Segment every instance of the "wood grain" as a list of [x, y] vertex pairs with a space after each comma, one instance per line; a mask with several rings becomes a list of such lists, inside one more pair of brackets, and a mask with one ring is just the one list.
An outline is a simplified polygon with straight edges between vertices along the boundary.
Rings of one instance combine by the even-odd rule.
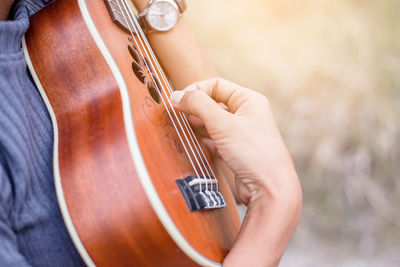
[[[167, 233], [154, 211], [140, 182], [137, 170], [130, 153], [124, 126], [121, 97], [117, 82], [91, 36], [82, 17], [76, 0], [57, 0], [31, 18], [31, 26], [26, 35], [27, 46], [35, 69], [56, 115], [59, 131], [59, 154], [60, 172], [65, 199], [78, 235], [92, 259], [99, 266], [189, 266], [196, 265], [179, 248]], [[190, 212], [174, 180], [194, 174], [193, 168], [179, 143], [179, 139], [166, 113], [164, 106], [153, 101], [146, 86], [132, 72], [132, 58], [128, 50], [129, 35], [113, 23], [102, 0], [91, 0], [86, 3], [95, 24], [119, 68], [128, 87], [132, 113], [137, 140], [148, 172], [156, 190], [173, 222], [190, 245], [203, 256], [215, 262], [222, 262], [232, 245], [240, 227], [236, 209], [230, 190], [223, 179], [219, 179], [220, 189], [227, 201], [227, 208], [197, 212]], [[139, 46], [143, 53], [147, 48]]]

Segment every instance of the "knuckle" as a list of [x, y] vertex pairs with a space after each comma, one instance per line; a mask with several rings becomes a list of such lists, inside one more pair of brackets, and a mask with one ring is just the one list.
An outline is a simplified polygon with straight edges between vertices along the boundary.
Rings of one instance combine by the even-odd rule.
[[197, 111], [199, 107], [198, 106], [199, 102], [200, 103], [204, 93], [200, 90], [195, 90], [193, 91], [187, 92], [185, 97], [186, 99], [187, 108], [188, 108], [190, 113], [195, 114], [199, 113]]
[[217, 76], [209, 79], [212, 81], [213, 81], [213, 83], [219, 84], [218, 83], [223, 81], [223, 78], [219, 76]]
[[221, 77], [215, 77], [214, 80], [216, 86], [221, 84], [225, 82], [225, 81], [226, 80]]
[[188, 91], [185, 96], [187, 102], [191, 103], [195, 101], [196, 101], [196, 98], [197, 100], [199, 94], [199, 90], [194, 90], [192, 91]]
[[268, 98], [264, 95], [260, 93], [253, 91], [252, 97], [255, 102], [256, 103], [257, 103], [264, 106], [268, 107], [270, 106], [270, 102]]
[[226, 85], [232, 83], [227, 80], [219, 76], [217, 77], [215, 77], [210, 80], [212, 80], [212, 84], [215, 90], [216, 90], [221, 87], [226, 86]]
[[219, 84], [234, 84], [234, 83], [222, 77], [216, 77], [216, 81], [217, 80]]
[[203, 97], [204, 93], [204, 92], [200, 90], [196, 90], [191, 92], [191, 96], [193, 101], [197, 101]]

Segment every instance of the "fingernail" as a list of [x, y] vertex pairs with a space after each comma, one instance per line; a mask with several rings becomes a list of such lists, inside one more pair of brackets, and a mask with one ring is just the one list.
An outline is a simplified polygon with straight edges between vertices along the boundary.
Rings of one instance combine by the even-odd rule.
[[170, 98], [171, 102], [176, 105], [177, 104], [179, 104], [185, 94], [185, 92], [181, 91], [175, 91], [171, 94]]

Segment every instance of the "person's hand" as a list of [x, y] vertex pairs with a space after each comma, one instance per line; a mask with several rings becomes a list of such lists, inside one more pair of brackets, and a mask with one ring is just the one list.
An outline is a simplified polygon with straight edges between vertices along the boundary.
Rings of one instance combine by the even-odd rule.
[[175, 108], [189, 115], [189, 120], [208, 146], [223, 159], [235, 174], [235, 190], [239, 200], [249, 207], [240, 233], [235, 244], [224, 263], [226, 265], [272, 266], [277, 264], [290, 238], [296, 227], [300, 217], [302, 193], [299, 181], [294, 166], [274, 120], [268, 101], [263, 95], [222, 79], [218, 78], [192, 84], [183, 90], [174, 92], [171, 96], [171, 100]]
[[175, 91], [171, 97], [175, 108], [189, 114], [189, 120], [196, 129], [212, 152], [216, 153], [225, 161], [235, 174], [236, 178], [236, 188], [240, 201], [249, 206], [260, 197], [267, 194], [271, 197], [282, 190], [287, 191], [286, 181], [274, 181], [278, 178], [291, 179], [289, 185], [294, 191], [299, 190], [296, 173], [289, 154], [283, 142], [278, 129], [274, 121], [268, 101], [263, 95], [222, 79], [211, 79], [205, 81], [192, 84], [182, 91]]

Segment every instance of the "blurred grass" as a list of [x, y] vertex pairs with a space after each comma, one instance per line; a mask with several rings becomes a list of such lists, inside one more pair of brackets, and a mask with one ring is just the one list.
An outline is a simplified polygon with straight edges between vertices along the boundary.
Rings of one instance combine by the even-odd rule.
[[[314, 257], [315, 261], [301, 261], [306, 265], [328, 265], [324, 261], [331, 255], [338, 262], [358, 266], [359, 260], [378, 259], [389, 264], [400, 261], [398, 253], [387, 253], [394, 248], [400, 249], [400, 66], [400, 1], [314, 0], [271, 1], [251, 0], [189, 0], [187, 17], [195, 32], [197, 37], [223, 77], [263, 93], [270, 99], [277, 121], [294, 160], [302, 183], [304, 194], [304, 210], [301, 222], [288, 253], [294, 257]], [[316, 257], [314, 249], [327, 252], [327, 258]]]

